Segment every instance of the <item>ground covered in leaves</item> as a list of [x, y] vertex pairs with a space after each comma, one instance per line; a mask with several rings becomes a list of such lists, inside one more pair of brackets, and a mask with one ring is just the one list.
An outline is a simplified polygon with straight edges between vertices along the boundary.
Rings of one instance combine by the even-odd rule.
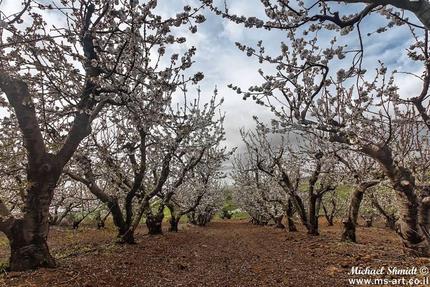
[[[323, 225], [320, 237], [309, 236], [303, 231], [292, 233], [271, 227], [256, 226], [240, 220], [212, 222], [206, 227], [195, 227], [184, 224], [178, 233], [165, 232], [164, 236], [147, 236], [142, 228], [137, 235], [138, 244], [130, 246], [113, 244], [114, 230], [82, 229], [78, 231], [55, 228], [51, 230], [50, 243], [52, 252], [58, 260], [58, 269], [45, 269], [23, 273], [5, 272], [0, 276], [0, 286], [177, 286], [349, 286], [347, 279], [352, 276], [348, 274], [352, 266], [395, 266], [399, 267], [412, 266], [430, 266], [430, 260], [412, 258], [402, 255], [400, 242], [394, 233], [383, 228], [358, 228], [359, 245], [339, 242], [340, 226], [328, 227]], [[8, 254], [7, 246], [3, 244], [0, 248], [0, 259], [6, 262]]]

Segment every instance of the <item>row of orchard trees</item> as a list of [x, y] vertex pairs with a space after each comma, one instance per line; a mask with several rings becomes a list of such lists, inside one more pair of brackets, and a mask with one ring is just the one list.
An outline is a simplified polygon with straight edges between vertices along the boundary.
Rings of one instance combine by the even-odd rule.
[[[328, 1], [260, 0], [265, 16], [261, 19], [248, 15], [244, 16], [231, 14], [229, 9], [210, 0], [201, 0], [215, 13], [246, 28], [285, 31], [280, 53], [274, 56], [269, 54], [261, 40], [256, 47], [237, 43], [237, 47], [249, 56], [271, 65], [271, 69], [259, 70], [263, 84], [255, 85], [246, 90], [234, 85], [230, 87], [245, 98], [252, 98], [258, 104], [268, 107], [276, 117], [268, 129], [283, 135], [288, 144], [271, 145], [265, 127], [259, 127], [254, 136], [243, 135], [249, 151], [248, 158], [238, 160], [236, 176], [239, 183], [253, 189], [253, 193], [260, 193], [254, 198], [245, 198], [254, 209], [277, 209], [270, 214], [288, 214], [291, 203], [310, 233], [315, 234], [317, 229], [316, 212], [323, 196], [331, 191], [340, 180], [339, 176], [329, 177], [339, 169], [347, 169], [355, 188], [351, 199], [344, 237], [353, 239], [358, 210], [364, 192], [383, 179], [388, 180], [391, 189], [395, 191], [395, 202], [399, 215], [398, 233], [408, 254], [430, 256], [430, 210], [428, 145], [430, 122], [429, 111], [430, 61], [428, 28], [430, 28], [430, 2], [426, 0], [410, 1], [385, 0], [381, 1], [354, 0]], [[380, 41], [390, 32], [403, 33], [410, 38], [401, 40], [410, 44], [402, 58], [411, 67], [420, 67], [419, 72], [390, 70], [384, 63], [367, 58], [368, 52], [377, 49], [372, 43]], [[309, 142], [315, 142], [316, 148], [305, 149], [305, 158], [296, 149], [287, 134], [299, 131]], [[397, 80], [405, 73], [408, 80], [416, 83], [416, 92], [406, 91], [401, 94]], [[308, 196], [306, 204], [297, 193], [298, 185], [307, 184]], [[278, 205], [266, 206], [266, 202], [276, 202]], [[401, 51], [391, 50], [399, 56]], [[257, 199], [264, 203], [257, 205]]]
[[[355, 187], [349, 208], [345, 237], [354, 239], [354, 229], [361, 200], [365, 191], [385, 178], [395, 192], [395, 202], [399, 215], [399, 225], [398, 232], [407, 253], [419, 256], [430, 256], [430, 202], [428, 170], [430, 116], [429, 112], [430, 60], [428, 35], [430, 2], [426, 0], [410, 1], [348, 1], [327, 1], [260, 0], [266, 18], [235, 15], [212, 1], [202, 0], [214, 13], [248, 28], [285, 31], [280, 53], [275, 56], [269, 55], [261, 40], [255, 47], [237, 43], [238, 48], [249, 56], [271, 65], [274, 69], [259, 70], [264, 84], [252, 86], [247, 91], [233, 85], [233, 89], [245, 99], [252, 97], [257, 103], [270, 108], [275, 117], [269, 130], [283, 134], [285, 139], [278, 145], [270, 145], [265, 127], [258, 128], [254, 135], [243, 135], [250, 152], [247, 158], [239, 160], [237, 164], [237, 182], [254, 189], [253, 193], [261, 193], [256, 197], [265, 202], [280, 202], [276, 207], [257, 205], [256, 199], [249, 199], [254, 208], [275, 209], [288, 215], [292, 204], [303, 223], [312, 234], [317, 234], [317, 221], [315, 216], [322, 197], [335, 187], [343, 176], [335, 176], [339, 169], [346, 169]], [[407, 71], [391, 71], [381, 62], [369, 60], [366, 56], [372, 41], [377, 41], [392, 30], [408, 34], [410, 44], [403, 58], [407, 60], [410, 67], [421, 67], [420, 75]], [[417, 94], [400, 94], [396, 79], [404, 72], [417, 82]], [[314, 147], [307, 149], [305, 158], [294, 147], [287, 134], [295, 131], [300, 133], [308, 142], [315, 142]], [[308, 191], [307, 204], [297, 193], [298, 187], [306, 182]], [[250, 184], [242, 181], [246, 177], [255, 179]]]
[[[160, 233], [164, 207], [170, 208], [172, 214], [171, 229], [176, 231], [180, 216], [187, 214], [197, 222], [205, 224], [220, 205], [219, 189], [220, 167], [229, 154], [221, 144], [224, 138], [223, 117], [219, 110], [222, 101], [215, 97], [204, 103], [198, 91], [195, 97], [188, 95], [188, 89], [203, 79], [203, 73], [189, 74], [196, 48], [186, 48], [184, 35], [196, 32], [198, 24], [206, 21], [199, 8], [185, 6], [175, 17], [164, 18], [157, 14], [157, 1], [102, 1], [80, 0], [43, 2], [26, 0], [17, 12], [8, 14], [0, 10], [0, 106], [1, 112], [0, 151], [0, 230], [8, 237], [11, 249], [10, 269], [15, 270], [55, 266], [55, 261], [48, 250], [47, 239], [50, 223], [61, 221], [62, 214], [86, 202], [87, 209], [93, 209], [102, 204], [108, 208], [118, 232], [119, 241], [129, 243], [134, 243], [134, 231], [144, 217], [150, 233]], [[154, 200], [158, 205], [155, 211]]]
[[[276, 138], [270, 138], [270, 130], [259, 122], [256, 132], [241, 133], [247, 147], [246, 156], [235, 157], [234, 166], [234, 179], [239, 188], [236, 196], [241, 204], [248, 212], [256, 223], [266, 223], [270, 220], [274, 220], [278, 227], [283, 227], [282, 220], [285, 215], [288, 219], [288, 227], [290, 231], [296, 231], [293, 219], [295, 212], [310, 234], [318, 235], [318, 215], [324, 195], [334, 191], [340, 181], [337, 167], [329, 153], [316, 142], [305, 142], [297, 143], [298, 147], [295, 151], [291, 143], [282, 136], [276, 145]], [[303, 187], [307, 190], [306, 203], [302, 195]], [[253, 205], [249, 210], [248, 202]], [[242, 185], [248, 188], [241, 189]]]
[[[234, 193], [235, 201], [251, 216], [251, 222], [264, 225], [274, 221], [277, 228], [285, 228], [283, 221], [287, 222], [289, 231], [298, 231], [293, 220], [298, 219], [310, 234], [319, 235], [319, 218], [323, 215], [330, 226], [341, 217], [343, 225], [342, 240], [356, 242], [355, 230], [360, 216], [366, 221], [366, 225], [371, 226], [375, 216], [381, 217], [389, 228], [398, 231], [397, 223], [399, 211], [392, 198], [394, 194], [387, 177], [378, 169], [375, 161], [356, 152], [350, 151], [338, 145], [328, 145], [318, 136], [294, 132], [288, 133], [288, 138], [280, 135], [259, 122], [255, 131], [242, 132], [243, 140], [246, 146], [246, 151], [235, 156], [233, 160], [233, 177], [235, 184]], [[419, 146], [428, 152], [428, 141], [422, 141]]]

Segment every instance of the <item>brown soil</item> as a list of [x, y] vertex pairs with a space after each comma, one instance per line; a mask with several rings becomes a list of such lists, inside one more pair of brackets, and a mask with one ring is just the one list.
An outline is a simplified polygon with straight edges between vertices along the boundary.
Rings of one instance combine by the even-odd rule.
[[[113, 243], [114, 230], [100, 230], [87, 229], [76, 232], [62, 229], [53, 229], [50, 236], [50, 244], [52, 252], [58, 259], [59, 267], [55, 269], [44, 269], [22, 273], [4, 273], [0, 278], [0, 286], [128, 286], [293, 286], [347, 286], [348, 273], [352, 266], [394, 266], [401, 267], [430, 265], [430, 260], [412, 258], [402, 255], [400, 242], [393, 232], [382, 228], [359, 228], [358, 233], [360, 244], [343, 243], [339, 242], [340, 226], [322, 227], [321, 236], [309, 236], [303, 231], [292, 233], [270, 227], [255, 226], [243, 221], [225, 221], [212, 223], [206, 227], [193, 227], [185, 224], [179, 233], [166, 233], [162, 236], [145, 236], [141, 229], [137, 237], [139, 243], [131, 246], [118, 245]], [[6, 260], [8, 250], [1, 246], [0, 257]]]

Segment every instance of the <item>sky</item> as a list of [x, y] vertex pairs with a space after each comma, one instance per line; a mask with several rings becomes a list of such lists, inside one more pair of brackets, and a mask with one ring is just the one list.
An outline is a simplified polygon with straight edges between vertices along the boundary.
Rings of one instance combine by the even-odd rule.
[[[200, 25], [197, 33], [187, 37], [187, 47], [196, 46], [197, 52], [191, 72], [203, 71], [205, 78], [200, 84], [202, 95], [208, 99], [213, 95], [213, 91], [216, 86], [220, 96], [224, 98], [223, 110], [225, 114], [226, 144], [230, 147], [238, 147], [239, 151], [244, 150], [239, 131], [241, 128], [250, 129], [255, 128], [254, 115], [264, 122], [269, 122], [273, 116], [267, 108], [258, 105], [251, 101], [243, 101], [242, 97], [227, 87], [228, 84], [234, 84], [245, 90], [250, 86], [261, 83], [262, 79], [257, 71], [262, 66], [254, 59], [248, 57], [236, 48], [235, 42], [239, 42], [253, 46], [261, 39], [267, 50], [275, 54], [280, 48], [280, 44], [286, 37], [285, 31], [272, 31], [249, 29], [221, 18], [205, 9], [202, 13], [206, 16], [207, 21]], [[364, 66], [369, 69], [376, 67], [378, 60], [383, 61], [390, 70], [396, 70], [408, 72], [419, 72], [422, 68], [412, 62], [407, 58], [405, 50], [412, 42], [411, 34], [406, 27], [400, 27], [386, 33], [372, 35], [363, 39], [366, 47]], [[226, 0], [230, 13], [241, 15], [264, 17], [264, 9], [259, 0]], [[196, 0], [159, 0], [157, 9], [162, 15], [171, 16], [181, 11], [184, 5], [197, 6], [200, 2]], [[402, 93], [407, 96], [416, 94], [420, 87], [419, 83], [410, 75], [399, 75], [396, 80]], [[364, 35], [377, 29], [386, 20], [378, 14], [366, 18], [361, 27]], [[1, 11], [17, 10], [17, 0], [3, 0], [0, 6]], [[357, 38], [355, 34], [339, 38], [339, 41], [353, 47], [358, 45]], [[361, 5], [348, 6], [340, 5], [339, 10], [341, 15], [346, 14]], [[55, 15], [46, 15], [54, 22], [63, 21]], [[223, 7], [223, 0], [213, 1]], [[342, 67], [339, 62], [332, 70]], [[322, 34], [322, 38], [326, 37], [329, 42], [328, 35]], [[410, 20], [417, 22], [412, 15]], [[230, 169], [228, 162], [225, 168]]]

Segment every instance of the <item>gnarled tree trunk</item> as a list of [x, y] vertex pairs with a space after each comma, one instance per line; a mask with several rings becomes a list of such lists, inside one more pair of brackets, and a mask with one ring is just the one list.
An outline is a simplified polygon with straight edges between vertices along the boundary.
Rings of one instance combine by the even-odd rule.
[[28, 168], [28, 177], [29, 187], [27, 191], [23, 218], [14, 220], [9, 230], [6, 234], [10, 242], [11, 254], [9, 264], [10, 269], [14, 271], [19, 271], [38, 268], [39, 267], [56, 267], [55, 259], [50, 254], [47, 242], [49, 230], [49, 206], [52, 199], [55, 186], [61, 173], [50, 156], [47, 156], [36, 170]]
[[56, 265], [54, 258], [50, 254], [47, 242], [48, 228], [46, 227], [42, 227], [34, 228], [38, 222], [33, 219], [29, 220], [33, 222], [26, 221], [26, 219], [17, 219], [14, 223], [11, 229], [11, 232], [8, 237], [10, 241], [11, 253], [9, 264], [9, 268], [14, 271], [22, 271], [30, 269], [34, 269], [40, 267], [55, 267]]
[[427, 204], [429, 196], [419, 199], [416, 193], [417, 188], [415, 184], [415, 179], [411, 172], [407, 169], [398, 165], [393, 159], [391, 150], [387, 145], [381, 146], [371, 145], [363, 148], [363, 152], [371, 156], [379, 162], [388, 178], [391, 180], [393, 188], [397, 193], [398, 203], [400, 215], [399, 222], [399, 228], [398, 233], [402, 240], [405, 252], [406, 253], [414, 256], [427, 257], [430, 255], [430, 243], [428, 233], [428, 229], [429, 209]]
[[344, 241], [356, 242], [356, 228], [358, 217], [359, 210], [364, 194], [365, 190], [359, 184], [354, 190], [352, 194], [348, 212], [348, 217], [343, 220], [343, 228], [341, 240]]
[[356, 226], [357, 224], [359, 211], [364, 194], [366, 190], [378, 184], [380, 182], [377, 180], [368, 180], [370, 181], [365, 181], [358, 184], [355, 188], [351, 197], [348, 213], [348, 217], [343, 220], [343, 230], [341, 240], [344, 241], [356, 242]]

